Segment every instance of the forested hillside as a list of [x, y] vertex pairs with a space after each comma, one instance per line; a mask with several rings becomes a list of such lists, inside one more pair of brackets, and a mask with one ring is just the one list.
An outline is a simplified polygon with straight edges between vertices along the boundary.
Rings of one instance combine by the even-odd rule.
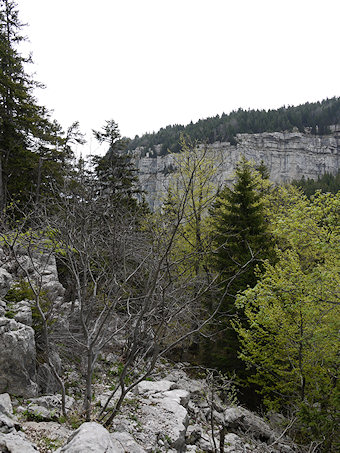
[[[192, 135], [180, 137], [169, 186], [161, 208], [151, 213], [139, 188], [138, 173], [128, 155], [116, 121], [109, 120], [93, 135], [98, 142], [107, 144], [105, 157], [74, 158], [73, 143], [84, 142], [76, 121], [64, 132], [34, 97], [35, 80], [25, 71], [25, 59], [19, 52], [22, 30], [14, 0], [0, 0], [0, 395], [4, 393], [0, 405], [0, 450], [25, 435], [18, 433], [20, 423], [49, 421], [72, 428], [95, 421], [113, 431], [126, 430], [142, 442], [149, 442], [149, 422], [162, 404], [166, 416], [155, 424], [153, 444], [133, 451], [182, 451], [230, 452], [229, 440], [243, 444], [236, 452], [336, 452], [338, 430], [338, 346], [340, 322], [340, 193], [317, 192], [309, 197], [293, 185], [276, 186], [269, 181], [265, 165], [256, 166], [242, 157], [237, 163], [233, 185], [225, 183], [217, 192], [214, 182], [217, 168], [207, 148], [197, 146], [197, 140], [232, 140], [236, 133], [311, 127], [310, 133], [327, 133], [328, 126], [339, 121], [340, 98], [267, 112], [238, 112], [201, 121], [194, 125], [169, 127], [150, 137], [165, 149], [178, 141], [180, 132]], [[195, 380], [184, 393], [169, 378], [177, 362], [184, 360], [194, 379], [205, 378], [204, 396], [197, 392]], [[241, 404], [274, 419], [281, 434], [273, 435], [260, 419], [255, 430]], [[59, 393], [58, 414], [32, 410], [31, 399], [45, 394], [50, 402]], [[2, 402], [13, 395], [19, 421], [10, 421]], [[152, 398], [146, 413], [139, 412], [141, 396]], [[204, 429], [196, 425], [189, 436], [188, 415], [192, 426], [204, 417]], [[176, 434], [169, 430], [168, 419], [176, 419]], [[203, 398], [198, 406], [188, 403], [188, 397]], [[334, 189], [335, 184], [329, 175], [324, 182]], [[286, 435], [292, 448], [280, 444]], [[121, 413], [130, 417], [122, 428]], [[144, 144], [136, 140], [129, 143], [130, 148]], [[252, 426], [253, 438], [247, 437]]]
[[[311, 134], [323, 135], [329, 133], [329, 126], [340, 123], [340, 98], [335, 97], [320, 102], [308, 103], [298, 106], [289, 106], [274, 110], [247, 110], [240, 109], [227, 114], [218, 115], [212, 118], [202, 119], [195, 123], [191, 123], [185, 126], [181, 125], [170, 125], [152, 134], [146, 134], [140, 137], [137, 136], [129, 142], [128, 149], [132, 150], [138, 147], [145, 147], [145, 152], [151, 151], [150, 156], [158, 154], [165, 154], [169, 150], [177, 153], [180, 149], [180, 135], [184, 134], [199, 142], [212, 143], [218, 141], [227, 141], [236, 145], [236, 133], [256, 133], [282, 131], [292, 131], [295, 127], [301, 132], [309, 130]], [[156, 145], [161, 145], [160, 150], [156, 152]]]

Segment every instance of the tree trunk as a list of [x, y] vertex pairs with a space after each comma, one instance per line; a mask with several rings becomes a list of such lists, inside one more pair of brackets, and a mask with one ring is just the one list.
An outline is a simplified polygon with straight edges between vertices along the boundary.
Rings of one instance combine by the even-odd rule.
[[88, 347], [87, 358], [87, 367], [86, 384], [85, 395], [84, 404], [84, 408], [86, 420], [87, 422], [91, 420], [91, 414], [92, 392], [92, 373], [93, 369], [92, 368], [93, 358], [92, 347]]
[[42, 169], [42, 158], [41, 156], [39, 157], [38, 172], [37, 182], [36, 195], [35, 200], [36, 204], [38, 204], [40, 196], [41, 177]]
[[3, 211], [5, 207], [4, 186], [3, 181], [3, 177], [2, 160], [2, 156], [0, 156], [0, 212], [4, 212]]

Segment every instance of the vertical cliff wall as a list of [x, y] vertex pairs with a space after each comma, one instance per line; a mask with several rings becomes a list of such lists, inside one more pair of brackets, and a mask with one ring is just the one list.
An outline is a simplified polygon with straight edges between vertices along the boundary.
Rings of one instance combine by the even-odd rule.
[[[237, 146], [226, 143], [218, 142], [211, 144], [208, 152], [216, 163], [217, 171], [216, 185], [232, 180], [235, 166], [242, 155], [258, 164], [263, 161], [270, 173], [270, 179], [277, 183], [285, 183], [302, 177], [315, 179], [326, 172], [335, 174], [340, 169], [340, 126], [332, 126], [332, 134], [325, 136], [317, 136], [295, 132], [278, 132], [255, 134], [237, 134]], [[142, 189], [146, 191], [146, 197], [152, 209], [160, 206], [163, 197], [167, 190], [175, 164], [176, 155], [159, 156], [154, 158], [146, 157], [140, 157], [140, 150], [136, 150], [134, 154]]]

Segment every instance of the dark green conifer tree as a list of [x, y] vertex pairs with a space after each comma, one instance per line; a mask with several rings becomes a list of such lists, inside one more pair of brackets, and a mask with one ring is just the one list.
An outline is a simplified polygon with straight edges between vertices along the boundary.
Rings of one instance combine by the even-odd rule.
[[255, 268], [265, 259], [273, 255], [273, 244], [265, 220], [263, 202], [263, 192], [259, 184], [261, 177], [243, 157], [237, 166], [235, 183], [232, 188], [225, 186], [218, 196], [211, 213], [214, 239], [214, 252], [212, 258], [212, 267], [220, 274], [220, 296], [222, 300], [217, 324], [214, 328], [215, 334], [215, 342], [210, 345], [209, 361], [211, 365], [216, 367], [223, 371], [235, 371], [239, 378], [244, 378], [245, 371], [244, 366], [238, 358], [239, 346], [237, 336], [232, 327], [231, 320], [237, 316], [242, 322], [243, 314], [235, 305], [235, 297], [237, 293], [256, 284]]
[[[16, 2], [12, 0], [0, 0], [0, 211], [4, 209], [10, 199], [20, 203], [22, 207], [26, 205], [29, 199], [38, 199], [40, 192], [47, 188], [46, 177], [51, 184], [51, 179], [59, 175], [72, 153], [66, 145], [66, 138], [62, 138], [60, 127], [56, 122], [51, 122], [47, 110], [43, 107], [38, 105], [33, 94], [34, 88], [43, 87], [26, 72], [24, 65], [31, 62], [31, 57], [25, 58], [19, 51], [19, 44], [25, 39], [21, 33], [23, 26], [19, 20]], [[54, 173], [49, 172], [53, 169]]]

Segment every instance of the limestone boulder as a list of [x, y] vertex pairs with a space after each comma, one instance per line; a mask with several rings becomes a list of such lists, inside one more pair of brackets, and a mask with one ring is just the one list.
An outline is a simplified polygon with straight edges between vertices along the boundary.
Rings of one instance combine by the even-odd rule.
[[6, 309], [7, 303], [3, 300], [0, 299], [0, 317], [4, 317], [6, 313]]
[[138, 384], [134, 390], [134, 393], [145, 396], [152, 395], [156, 395], [170, 390], [174, 387], [174, 383], [172, 381], [166, 380], [160, 380], [158, 381], [143, 381]]
[[69, 438], [65, 445], [56, 451], [56, 453], [121, 453], [121, 449], [114, 444], [109, 432], [100, 424], [93, 422], [88, 422], [82, 424]]
[[3, 317], [0, 320], [0, 393], [6, 392], [24, 397], [31, 397], [36, 396], [37, 392], [36, 375], [36, 355], [34, 333], [33, 329], [28, 326], [15, 321], [16, 320]]
[[5, 413], [9, 416], [13, 416], [13, 408], [10, 396], [8, 393], [2, 393], [4, 394], [0, 394], [0, 411], [1, 413]]
[[[37, 366], [37, 374], [36, 381], [39, 387], [39, 394], [51, 394], [56, 393], [60, 391], [60, 385], [48, 364], [46, 363], [39, 363]], [[62, 366], [60, 357], [57, 351], [51, 348], [50, 357], [51, 362], [53, 363], [54, 367], [60, 376]]]
[[36, 453], [39, 451], [35, 445], [25, 438], [24, 433], [15, 431], [7, 434], [0, 433], [0, 451], [8, 453]]

